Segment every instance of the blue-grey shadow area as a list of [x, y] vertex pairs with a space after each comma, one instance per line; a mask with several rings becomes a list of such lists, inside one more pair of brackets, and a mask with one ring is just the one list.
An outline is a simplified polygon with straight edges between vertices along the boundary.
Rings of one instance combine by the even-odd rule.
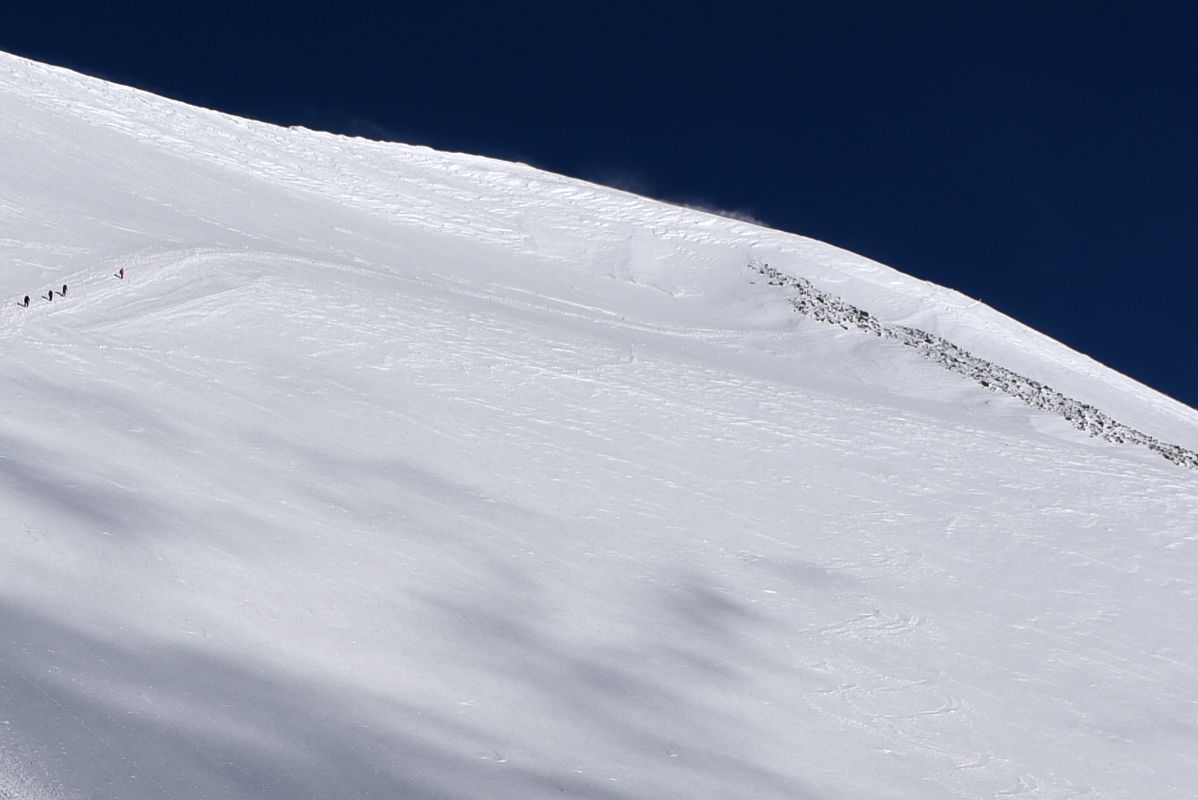
[[374, 493], [373, 506], [396, 506], [413, 499], [451, 509], [457, 515], [482, 519], [500, 519], [510, 526], [541, 526], [552, 522], [532, 507], [503, 500], [484, 490], [433, 472], [400, 455], [361, 457], [327, 447], [305, 443], [258, 432], [258, 438], [282, 459], [292, 459], [305, 468], [296, 471], [305, 478], [291, 482], [295, 491], [316, 499], [333, 508], [361, 507], [364, 495]]
[[145, 524], [154, 525], [169, 516], [167, 510], [151, 500], [111, 483], [76, 474], [61, 455], [33, 441], [0, 434], [0, 485], [14, 493], [23, 508], [46, 515], [62, 515], [91, 529], [103, 530], [118, 529], [125, 531], [137, 526], [130, 525], [132, 508], [136, 508], [135, 516]]
[[[528, 765], [485, 759], [508, 733], [465, 723], [457, 709], [397, 701], [382, 679], [367, 687], [327, 675], [318, 679], [204, 644], [188, 645], [119, 630], [96, 632], [26, 605], [0, 600], [0, 719], [7, 721], [0, 742], [48, 786], [62, 786], [61, 796], [129, 800], [140, 798], [267, 798], [281, 800], [316, 798], [510, 798], [581, 797], [614, 800], [659, 798], [664, 787], [678, 786], [678, 796], [728, 796], [729, 787], [740, 787], [745, 797], [812, 798], [816, 795], [781, 764], [772, 763], [746, 744], [770, 735], [747, 709], [728, 705], [727, 699], [753, 687], [750, 671], [775, 668], [753, 634], [772, 625], [746, 604], [710, 589], [699, 575], [683, 575], [659, 600], [661, 629], [682, 631], [654, 643], [583, 644], [563, 634], [562, 619], [543, 603], [529, 598], [533, 577], [508, 573], [480, 576], [480, 592], [471, 596], [418, 598], [440, 622], [447, 642], [466, 641], [483, 656], [502, 695], [490, 698], [503, 707], [518, 708], [520, 699], [532, 698], [533, 707], [604, 751], [625, 754], [628, 781], [618, 784], [572, 771], [570, 758], [547, 755]], [[523, 603], [495, 596], [509, 591], [523, 594]]]
[[[90, 448], [58, 446], [9, 421], [0, 425], [0, 490], [10, 491], [19, 507], [44, 519], [66, 518], [86, 531], [109, 531], [127, 536], [187, 529], [186, 509], [145, 485], [145, 471], [135, 460], [151, 453], [165, 460], [185, 461], [191, 449], [205, 444], [199, 434], [154, 409], [154, 404], [133, 398], [127, 390], [111, 385], [65, 387], [34, 375], [20, 375], [15, 384], [37, 397], [63, 427], [56, 435], [62, 444], [77, 441], [97, 443]], [[116, 441], [122, 446], [115, 452], [103, 450], [105, 444]], [[75, 413], [86, 408], [86, 416]]]
[[776, 625], [745, 603], [716, 591], [701, 574], [676, 569], [669, 584], [653, 593], [652, 624], [636, 640], [603, 644], [583, 644], [562, 635], [572, 622], [549, 609], [518, 608], [482, 593], [472, 598], [424, 597], [424, 601], [441, 614], [442, 625], [483, 645], [504, 680], [586, 733], [597, 743], [616, 743], [659, 764], [656, 785], [670, 786], [671, 779], [688, 788], [673, 796], [693, 796], [696, 787], [705, 787], [699, 797], [724, 797], [730, 785], [739, 787], [735, 796], [811, 799], [818, 795], [782, 764], [773, 763], [745, 743], [777, 736], [755, 719], [752, 709], [728, 704], [726, 698], [752, 692], [754, 671], [778, 669], [775, 656], [756, 643]]
[[615, 788], [574, 775], [481, 760], [477, 754], [487, 749], [485, 732], [465, 726], [428, 707], [405, 705], [385, 696], [304, 679], [166, 642], [143, 641], [136, 647], [89, 634], [28, 608], [0, 601], [0, 716], [7, 724], [0, 738], [6, 759], [24, 764], [28, 774], [63, 797], [121, 800], [183, 798], [265, 798], [276, 800], [303, 800], [307, 798], [518, 798], [570, 796], [620, 800], [630, 797]]

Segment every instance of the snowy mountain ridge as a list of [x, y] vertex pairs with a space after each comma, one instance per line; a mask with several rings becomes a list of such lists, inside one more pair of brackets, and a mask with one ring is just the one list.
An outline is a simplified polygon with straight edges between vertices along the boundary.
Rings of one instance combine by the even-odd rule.
[[[1198, 431], [1198, 414], [958, 293], [914, 279], [872, 261], [819, 242], [565, 178], [528, 167], [464, 154], [441, 154], [422, 147], [350, 139], [302, 129], [283, 129], [185, 105], [8, 55], [7, 72], [24, 82], [21, 102], [42, 108], [53, 118], [85, 119], [105, 136], [128, 136], [154, 145], [171, 160], [182, 159], [263, 179], [280, 178], [289, 190], [305, 193], [400, 224], [487, 242], [519, 252], [534, 247], [539, 257], [586, 265], [604, 260], [603, 269], [614, 276], [632, 262], [652, 260], [675, 241], [689, 245], [700, 262], [708, 260], [707, 250], [726, 248], [781, 267], [798, 260], [812, 284], [890, 323], [922, 327], [986, 359], [1061, 390], [1155, 436], [1177, 420]], [[549, 220], [528, 215], [544, 198], [569, 204], [569, 213]], [[28, 91], [60, 76], [68, 76], [71, 91]], [[110, 189], [136, 196], [135, 168]], [[570, 232], [584, 230], [570, 218], [595, 220], [582, 239], [571, 240]], [[362, 167], [375, 155], [388, 163], [383, 171]], [[184, 119], [196, 135], [189, 140], [175, 130]], [[1198, 448], [1198, 433], [1189, 432], [1181, 447]], [[226, 187], [223, 199], [241, 199], [239, 194]], [[289, 169], [291, 158], [301, 159], [302, 169]], [[548, 226], [544, 242], [538, 237], [539, 227]], [[626, 267], [625, 277], [645, 280]], [[107, 221], [108, 233], [122, 223]], [[1153, 419], [1140, 422], [1148, 408]]]
[[[0, 275], [8, 301], [0, 312], [6, 367], [0, 423], [0, 797], [14, 798], [713, 798], [1192, 797], [1198, 790], [1198, 472], [1178, 468], [1198, 446], [1198, 414], [969, 299], [819, 242], [490, 159], [271, 126], [199, 109], [12, 56], [0, 55]], [[1060, 415], [1067, 400], [1104, 436], [1143, 432], [1143, 448], [1094, 438]]]

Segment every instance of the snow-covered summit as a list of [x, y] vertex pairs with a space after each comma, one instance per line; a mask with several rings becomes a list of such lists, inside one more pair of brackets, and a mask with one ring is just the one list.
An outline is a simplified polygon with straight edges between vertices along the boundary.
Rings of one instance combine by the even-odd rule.
[[1198, 450], [1198, 414], [969, 299], [819, 242], [494, 160], [276, 127], [208, 111], [0, 54], [0, 285], [0, 339], [8, 356], [0, 424], [0, 797], [872, 797], [1191, 797], [1198, 788], [1198, 647], [1194, 641], [1198, 474], [1145, 447], [1087, 436], [1059, 414], [992, 390], [900, 340], [799, 312], [794, 287], [893, 331], [916, 330], [1176, 448]]

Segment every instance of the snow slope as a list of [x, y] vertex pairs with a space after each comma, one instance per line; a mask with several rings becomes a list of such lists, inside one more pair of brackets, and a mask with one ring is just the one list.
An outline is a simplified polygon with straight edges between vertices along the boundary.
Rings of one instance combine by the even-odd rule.
[[[3, 54], [0, 58], [0, 334], [6, 357], [0, 430], [0, 798], [744, 798], [1194, 797], [1198, 792], [1198, 475], [1144, 448], [1092, 439], [1060, 419], [945, 370], [900, 343], [807, 318], [751, 265], [768, 263], [889, 323], [922, 329], [1180, 447], [1198, 448], [1198, 414], [970, 300], [818, 242], [493, 160], [283, 129], [193, 108]], [[67, 297], [36, 297], [65, 282]]]

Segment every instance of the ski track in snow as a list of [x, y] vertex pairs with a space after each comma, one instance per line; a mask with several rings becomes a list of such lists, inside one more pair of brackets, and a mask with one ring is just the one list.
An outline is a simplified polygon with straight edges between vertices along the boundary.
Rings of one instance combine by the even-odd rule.
[[[0, 257], [9, 294], [68, 282], [68, 297], [0, 311], [0, 339], [9, 358], [0, 428], [0, 799], [64, 798], [569, 797], [954, 798], [1192, 798], [1198, 791], [1198, 478], [1146, 452], [1086, 438], [1058, 420], [1062, 397], [1084, 398], [1086, 426], [1132, 441], [1124, 427], [1184, 456], [1198, 429], [1191, 412], [976, 304], [825, 245], [500, 162], [249, 123], [0, 54]], [[1042, 409], [995, 394], [941, 368], [953, 357], [971, 377], [1051, 396]]]

